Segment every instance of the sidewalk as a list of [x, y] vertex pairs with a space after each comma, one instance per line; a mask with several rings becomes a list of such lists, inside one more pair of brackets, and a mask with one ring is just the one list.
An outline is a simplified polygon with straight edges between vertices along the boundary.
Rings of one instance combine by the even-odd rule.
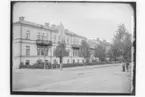
[[86, 69], [99, 68], [104, 67], [117, 66], [118, 64], [118, 66], [122, 65], [122, 63], [119, 63], [115, 64], [107, 64], [97, 65], [87, 66], [83, 66], [73, 67], [67, 68], [63, 68], [63, 70], [81, 70]]

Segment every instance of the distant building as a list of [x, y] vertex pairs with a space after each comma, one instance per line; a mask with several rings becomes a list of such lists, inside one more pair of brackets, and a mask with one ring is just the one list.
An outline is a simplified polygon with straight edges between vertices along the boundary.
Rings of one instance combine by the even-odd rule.
[[[56, 58], [53, 54], [53, 53], [57, 46], [59, 41], [61, 41], [62, 38], [65, 39], [66, 45], [66, 49], [68, 50], [69, 54], [69, 56], [64, 58], [63, 62], [66, 63], [80, 63], [84, 61], [84, 59], [83, 58], [79, 56], [79, 51], [81, 44], [82, 39], [86, 40], [86, 38], [69, 31], [70, 30], [65, 29], [62, 23], [59, 24], [61, 25], [50, 25], [49, 23], [45, 23], [45, 25], [42, 25], [31, 22], [24, 20], [24, 17], [19, 17], [19, 21], [13, 23], [13, 33], [12, 31], [13, 37], [13, 66], [15, 67], [19, 67], [19, 66], [22, 61], [25, 65], [26, 63], [32, 65], [38, 60], [41, 59], [41, 60], [51, 62], [49, 63], [54, 63], [55, 60], [58, 64], [59, 62], [59, 58]], [[45, 60], [44, 59], [45, 56]]]

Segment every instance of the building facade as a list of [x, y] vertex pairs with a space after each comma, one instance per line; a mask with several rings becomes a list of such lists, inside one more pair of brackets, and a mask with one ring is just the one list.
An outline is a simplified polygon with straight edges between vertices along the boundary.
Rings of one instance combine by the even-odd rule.
[[32, 65], [37, 62], [36, 61], [40, 59], [43, 61], [47, 61], [51, 63], [57, 62], [58, 64], [59, 62], [59, 58], [55, 57], [54, 54], [55, 49], [59, 42], [63, 39], [65, 39], [66, 46], [66, 50], [69, 52], [69, 56], [63, 58], [63, 63], [82, 63], [84, 60], [84, 58], [79, 56], [79, 50], [81, 45], [81, 41], [84, 40], [86, 40], [86, 38], [76, 34], [76, 33], [68, 31], [70, 30], [65, 29], [62, 23], [59, 24], [61, 25], [51, 25], [48, 23], [46, 23], [43, 25], [38, 24], [31, 22], [25, 20], [24, 17], [19, 17], [19, 21], [13, 23], [13, 33], [12, 31], [13, 39], [13, 66], [17, 68], [20, 64], [22, 61], [25, 65], [26, 63]]

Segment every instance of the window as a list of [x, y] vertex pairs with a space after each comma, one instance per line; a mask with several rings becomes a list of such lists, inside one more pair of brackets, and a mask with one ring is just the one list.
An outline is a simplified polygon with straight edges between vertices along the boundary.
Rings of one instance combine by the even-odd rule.
[[45, 60], [45, 64], [48, 65], [49, 64], [48, 60]]
[[78, 58], [78, 62], [79, 64], [79, 60]]
[[38, 46], [37, 49], [37, 55], [43, 55], [47, 56], [48, 54], [48, 49], [49, 48], [45, 47]]
[[74, 48], [73, 52], [73, 56], [79, 56], [79, 50], [75, 50]]
[[30, 39], [30, 34], [29, 29], [26, 33], [26, 39]]
[[83, 58], [82, 63], [84, 63], [84, 59]]
[[68, 55], [69, 57], [69, 52], [70, 52], [68, 48]]
[[57, 64], [57, 60], [56, 59], [52, 61], [54, 62], [52, 63]]
[[49, 39], [48, 38], [48, 33], [46, 33], [45, 40]]
[[42, 40], [44, 40], [45, 36], [43, 32], [42, 36]]
[[46, 47], [44, 47], [44, 53], [46, 57], [48, 54], [48, 48]]
[[73, 49], [73, 56], [75, 56], [75, 51]]
[[41, 37], [39, 32], [38, 31], [37, 39], [40, 40], [40, 36]]
[[37, 47], [37, 55], [40, 55], [41, 51], [40, 47]]
[[41, 55], [44, 55], [44, 48], [41, 48]]
[[68, 58], [67, 63], [69, 63], [69, 59]]
[[59, 36], [59, 41], [61, 41], [61, 36]]
[[28, 65], [29, 65], [30, 61], [28, 60], [27, 59], [25, 64]]
[[67, 44], [69, 44], [69, 37], [67, 37]]
[[73, 58], [73, 63], [75, 63], [75, 60]]
[[53, 41], [56, 42], [56, 35], [53, 36]]
[[26, 46], [26, 55], [30, 55], [30, 46]]

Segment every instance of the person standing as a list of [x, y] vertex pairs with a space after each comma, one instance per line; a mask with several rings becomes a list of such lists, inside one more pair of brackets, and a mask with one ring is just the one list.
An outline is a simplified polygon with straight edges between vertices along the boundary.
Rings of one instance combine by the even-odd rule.
[[129, 71], [129, 61], [127, 61], [126, 64], [126, 70]]
[[124, 73], [125, 71], [126, 62], [124, 61], [122, 67]]

